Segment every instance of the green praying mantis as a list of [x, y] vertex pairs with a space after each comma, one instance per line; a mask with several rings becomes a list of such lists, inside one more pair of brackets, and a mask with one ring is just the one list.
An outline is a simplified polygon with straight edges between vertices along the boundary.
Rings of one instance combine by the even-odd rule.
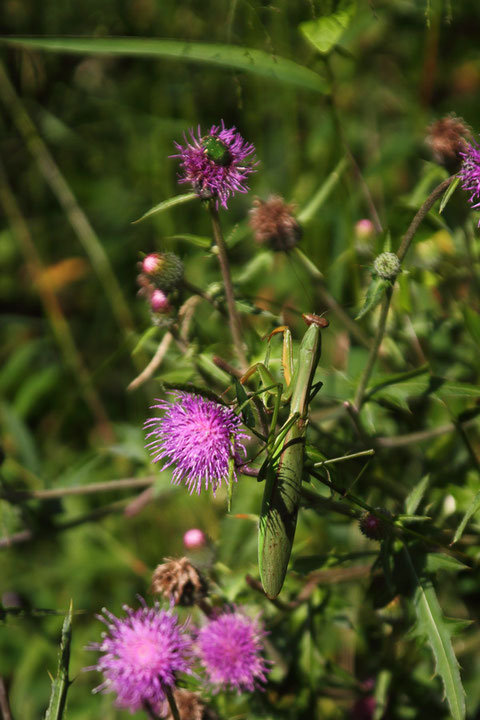
[[[275, 334], [284, 333], [282, 360], [285, 384], [277, 383], [268, 369], [269, 344], [265, 363], [256, 363], [241, 378], [242, 383], [247, 382], [257, 371], [263, 383], [261, 392], [276, 395], [269, 434], [267, 440], [267, 456], [259, 472], [258, 480], [266, 480], [260, 516], [258, 552], [260, 576], [265, 593], [271, 600], [278, 596], [283, 585], [294, 540], [301, 489], [309, 402], [321, 385], [313, 386], [313, 379], [321, 354], [321, 330], [330, 324], [325, 318], [312, 314], [304, 314], [303, 318], [308, 326], [301, 343], [295, 368], [293, 361], [292, 336], [287, 326], [278, 327], [268, 336], [268, 344]], [[288, 419], [277, 434], [276, 429], [280, 404], [290, 403]]]

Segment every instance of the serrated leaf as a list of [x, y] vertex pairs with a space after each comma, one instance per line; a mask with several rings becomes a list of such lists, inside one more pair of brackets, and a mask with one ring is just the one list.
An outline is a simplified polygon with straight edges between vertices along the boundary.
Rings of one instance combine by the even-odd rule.
[[461, 681], [458, 662], [453, 649], [451, 639], [458, 627], [457, 623], [446, 619], [443, 614], [431, 581], [418, 575], [411, 558], [408, 549], [404, 547], [411, 578], [415, 585], [415, 589], [413, 601], [417, 619], [414, 634], [427, 638], [435, 659], [436, 671], [441, 677], [452, 717], [456, 720], [465, 720], [465, 693]]
[[272, 80], [289, 84], [323, 94], [329, 92], [329, 87], [326, 81], [315, 72], [293, 61], [257, 49], [240, 46], [204, 43], [191, 43], [180, 40], [153, 38], [121, 37], [34, 37], [0, 37], [0, 42], [13, 46], [32, 48], [53, 52], [80, 54], [110, 55], [167, 58], [187, 62], [211, 64], [243, 71]]
[[339, 41], [350, 23], [355, 12], [356, 6], [355, 0], [345, 0], [340, 2], [339, 9], [334, 13], [328, 15], [324, 15], [314, 20], [304, 22], [299, 25], [299, 29], [314, 47], [322, 54], [328, 54]]
[[355, 319], [358, 320], [365, 316], [368, 312], [376, 307], [380, 302], [387, 289], [390, 285], [390, 281], [377, 277], [373, 277], [367, 291], [364, 304], [360, 311], [357, 315]]
[[63, 623], [57, 673], [53, 681], [49, 705], [44, 720], [62, 720], [65, 716], [68, 689], [71, 683], [68, 676], [69, 668], [71, 638], [72, 614], [73, 610], [71, 601], [68, 612]]
[[473, 500], [467, 509], [456, 531], [453, 539], [452, 544], [456, 543], [462, 536], [464, 531], [467, 524], [471, 518], [480, 508], [480, 490], [475, 496]]
[[454, 571], [456, 572], [471, 568], [452, 556], [440, 553], [428, 553], [425, 558], [425, 563], [424, 567], [426, 572], [433, 573], [439, 570]]
[[410, 392], [418, 386], [424, 388], [422, 391], [423, 393], [428, 386], [428, 378], [423, 379], [412, 385], [406, 384], [411, 380], [427, 373], [429, 369], [428, 365], [425, 365], [412, 371], [385, 376], [375, 376], [376, 383], [372, 388], [368, 390], [368, 398], [372, 397], [378, 391], [388, 387], [402, 383], [403, 386], [408, 388], [408, 392]]
[[154, 215], [169, 209], [172, 207], [188, 202], [198, 197], [196, 193], [192, 192], [186, 193], [165, 200], [153, 207], [136, 220], [131, 223], [133, 224], [137, 224]]
[[407, 515], [413, 515], [416, 511], [419, 505], [428, 486], [430, 480], [430, 476], [426, 474], [420, 481], [411, 491], [406, 498], [404, 507]]
[[439, 214], [441, 214], [458, 186], [460, 182], [460, 178], [458, 176], [449, 186], [444, 194], [440, 203], [439, 210]]
[[442, 398], [456, 397], [457, 398], [470, 398], [474, 399], [480, 397], [480, 388], [472, 385], [449, 381], [442, 378], [433, 377], [432, 382], [438, 382], [438, 386], [433, 389], [435, 394]]

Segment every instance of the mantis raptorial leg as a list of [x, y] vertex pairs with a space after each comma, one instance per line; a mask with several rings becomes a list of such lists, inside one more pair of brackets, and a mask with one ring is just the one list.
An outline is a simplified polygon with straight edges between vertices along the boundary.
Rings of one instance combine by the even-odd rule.
[[[317, 315], [310, 314], [303, 317], [308, 326], [300, 346], [297, 362], [294, 368], [291, 359], [291, 337], [288, 328], [278, 328], [270, 335], [269, 339], [277, 332], [284, 332], [286, 336], [283, 361], [286, 389], [281, 398], [290, 402], [289, 416], [284, 426], [288, 431], [279, 434], [273, 443], [268, 443], [268, 454], [260, 473], [266, 480], [260, 518], [258, 551], [260, 576], [266, 595], [274, 599], [280, 592], [283, 585], [292, 548], [297, 520], [304, 462], [304, 451], [308, 409], [314, 376], [321, 354], [321, 329], [328, 326], [328, 320]], [[265, 366], [256, 365], [241, 380], [246, 381], [257, 369], [265, 384], [273, 379]], [[276, 417], [278, 410], [278, 402], [275, 407], [271, 433], [275, 431]]]

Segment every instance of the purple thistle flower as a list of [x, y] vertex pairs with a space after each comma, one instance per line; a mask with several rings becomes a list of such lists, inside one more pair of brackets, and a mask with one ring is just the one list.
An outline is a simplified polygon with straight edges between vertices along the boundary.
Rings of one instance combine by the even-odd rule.
[[85, 668], [85, 670], [96, 670], [103, 673], [105, 679], [93, 692], [115, 692], [117, 696], [116, 705], [123, 708], [128, 708], [133, 712], [149, 704], [158, 713], [166, 699], [164, 686], [174, 686], [177, 672], [190, 672], [191, 641], [175, 616], [159, 607], [158, 603], [152, 608], [148, 608], [142, 598], [142, 607], [136, 610], [123, 606], [126, 613], [126, 618], [118, 618], [104, 608], [103, 615], [96, 616], [107, 625], [108, 632], [102, 633], [102, 642], [90, 644], [87, 649], [102, 652], [97, 665]]
[[476, 202], [480, 199], [480, 146], [476, 143], [466, 143], [466, 147], [465, 151], [459, 153], [463, 160], [458, 176], [460, 178], [463, 189], [471, 194], [469, 201], [474, 209], [480, 207], [480, 202]]
[[268, 663], [262, 656], [263, 646], [263, 639], [266, 633], [258, 619], [253, 619], [235, 609], [224, 612], [208, 622], [197, 634], [197, 650], [202, 664], [207, 674], [209, 682], [218, 690], [234, 689], [239, 693], [243, 691], [253, 691], [261, 688], [261, 684], [266, 682], [267, 674], [270, 670]]
[[[199, 495], [203, 482], [206, 490], [211, 483], [214, 495], [222, 480], [228, 478], [231, 459], [237, 464], [241, 464], [241, 454], [245, 454], [245, 449], [240, 440], [249, 436], [240, 431], [241, 419], [228, 407], [194, 394], [176, 391], [170, 393], [177, 402], [159, 401], [152, 408], [159, 408], [165, 411], [163, 417], [153, 417], [146, 421], [145, 427], [148, 431], [147, 438], [155, 438], [146, 445], [153, 457], [153, 462], [168, 459], [162, 470], [173, 464], [177, 465], [172, 474], [172, 481], [177, 485], [184, 481], [191, 493], [195, 490]], [[235, 468], [233, 466], [233, 480], [237, 480]]]
[[197, 129], [198, 138], [194, 134], [193, 128], [189, 130], [190, 139], [184, 133], [185, 147], [175, 141], [175, 146], [179, 153], [170, 157], [179, 158], [182, 172], [178, 183], [190, 183], [199, 197], [203, 199], [215, 199], [218, 208], [218, 199], [222, 206], [227, 210], [227, 199], [236, 192], [247, 193], [248, 189], [245, 182], [249, 174], [255, 171], [253, 158], [248, 159], [255, 150], [253, 144], [247, 143], [237, 131], [235, 126], [226, 130], [223, 119], [220, 126], [213, 125], [206, 136], [201, 135], [200, 124]]

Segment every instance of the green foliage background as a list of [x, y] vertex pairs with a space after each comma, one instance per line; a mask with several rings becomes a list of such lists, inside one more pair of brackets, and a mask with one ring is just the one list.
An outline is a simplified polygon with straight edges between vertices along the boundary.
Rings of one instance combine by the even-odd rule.
[[[428, 644], [407, 634], [415, 622], [414, 587], [400, 547], [382, 553], [397, 582], [394, 592], [369, 571], [379, 547], [362, 537], [353, 518], [332, 511], [301, 510], [291, 571], [280, 599], [294, 600], [311, 570], [345, 570], [346, 575], [327, 574], [307, 600], [294, 610], [278, 609], [245, 584], [245, 573], [257, 577], [255, 520], [234, 515], [258, 513], [263, 488], [244, 476], [235, 489], [233, 515], [226, 515], [226, 495], [191, 497], [150, 466], [141, 428], [162, 381], [205, 383], [191, 361], [200, 351], [209, 382], [219, 393], [231, 382], [210, 364], [214, 353], [235, 364], [225, 321], [203, 302], [194, 313], [187, 356], [173, 346], [156, 377], [132, 393], [125, 388], [155, 352], [164, 331], [148, 332], [151, 320], [134, 283], [140, 251], [171, 250], [183, 257], [188, 281], [204, 289], [220, 281], [215, 254], [181, 236], [210, 237], [209, 219], [200, 203], [183, 204], [134, 226], [132, 222], [157, 203], [179, 193], [172, 145], [191, 127], [207, 128], [222, 118], [256, 146], [259, 164], [248, 195], [237, 195], [221, 218], [229, 241], [232, 269], [247, 327], [251, 363], [264, 358], [263, 336], [282, 321], [290, 325], [297, 341], [305, 331], [300, 313], [327, 309], [299, 258], [258, 248], [244, 219], [254, 197], [278, 193], [304, 210], [350, 148], [357, 167], [349, 160], [323, 205], [306, 226], [300, 249], [324, 274], [326, 288], [352, 319], [362, 306], [370, 280], [370, 266], [389, 232], [393, 251], [427, 194], [448, 174], [433, 162], [425, 141], [427, 125], [453, 111], [476, 131], [480, 125], [478, 32], [480, 13], [476, 0], [457, 3], [396, 0], [389, 2], [214, 2], [135, 0], [70, 3], [9, 0], [0, 7], [3, 35], [150, 37], [253, 48], [315, 70], [333, 93], [323, 93], [234, 68], [170, 58], [58, 53], [2, 43], [0, 89], [1, 157], [0, 292], [3, 314], [0, 330], [0, 421], [5, 459], [2, 468], [1, 534], [5, 539], [28, 529], [30, 540], [1, 545], [3, 606], [20, 605], [22, 613], [8, 613], [0, 630], [0, 672], [8, 688], [14, 718], [34, 720], [46, 711], [64, 614], [73, 598], [74, 611], [68, 718], [127, 718], [129, 713], [112, 708], [112, 697], [89, 694], [99, 679], [80, 670], [95, 661], [84, 649], [102, 630], [93, 616], [105, 605], [114, 613], [148, 591], [150, 572], [163, 557], [182, 553], [182, 535], [190, 526], [205, 529], [215, 545], [214, 597], [261, 610], [269, 630], [275, 667], [267, 693], [250, 698], [216, 698], [223, 717], [346, 718], [372, 678], [377, 700], [376, 718], [450, 717]], [[420, 228], [399, 280], [373, 385], [393, 375], [428, 365], [428, 370], [409, 381], [385, 385], [361, 412], [368, 439], [359, 438], [341, 406], [352, 397], [369, 353], [330, 312], [319, 376], [324, 384], [312, 411], [312, 441], [327, 458], [375, 445], [376, 454], [353, 491], [370, 505], [401, 514], [407, 496], [428, 473], [430, 480], [417, 511], [433, 519], [420, 530], [447, 545], [479, 490], [478, 357], [480, 345], [478, 231], [464, 194], [458, 189], [441, 216], [436, 208]], [[445, 616], [477, 620], [479, 528], [474, 514], [457, 547], [469, 569], [430, 572]], [[135, 477], [144, 478], [155, 473], [155, 498], [136, 516], [122, 513], [138, 489], [43, 500], [12, 498], [11, 490], [39, 491]], [[480, 633], [475, 624], [454, 637], [453, 647], [460, 662], [469, 718], [479, 714]], [[49, 188], [41, 138], [93, 229], [80, 237], [74, 230], [76, 207]], [[368, 187], [385, 232], [362, 242], [355, 233], [355, 222], [370, 215], [364, 187]], [[56, 335], [42, 299], [42, 286], [55, 289], [66, 323]], [[365, 465], [361, 460], [342, 465], [333, 479], [348, 488]], [[409, 547], [420, 577], [428, 546], [419, 541]], [[333, 39], [318, 21], [335, 14], [345, 24]], [[321, 55], [305, 36], [314, 23], [329, 51]], [[378, 309], [358, 324], [370, 339], [378, 323]], [[450, 431], [410, 440], [405, 436], [451, 424]], [[65, 355], [61, 343], [69, 329], [76, 348]], [[32, 243], [43, 265], [32, 280]], [[60, 611], [58, 618], [31, 611], [43, 608]], [[78, 375], [78, 356], [86, 369], [83, 379]], [[11, 102], [10, 82], [19, 101]]]

